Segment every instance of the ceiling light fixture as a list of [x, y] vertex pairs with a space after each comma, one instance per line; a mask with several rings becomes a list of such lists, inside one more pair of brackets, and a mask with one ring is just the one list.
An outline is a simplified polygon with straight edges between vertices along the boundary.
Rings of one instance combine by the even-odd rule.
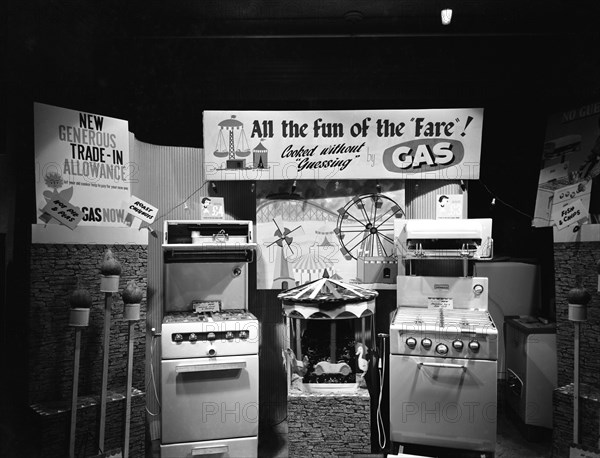
[[441, 21], [443, 25], [448, 25], [451, 23], [453, 10], [448, 8], [441, 10]]

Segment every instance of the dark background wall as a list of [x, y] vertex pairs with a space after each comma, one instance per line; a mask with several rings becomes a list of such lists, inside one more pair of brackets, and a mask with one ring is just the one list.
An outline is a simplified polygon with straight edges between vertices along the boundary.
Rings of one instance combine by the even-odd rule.
[[[9, 184], [15, 200], [0, 207], [7, 234], [6, 296], [2, 309], [2, 347], [6, 365], [16, 376], [2, 379], [3, 391], [16, 394], [2, 399], [2, 413], [8, 415], [24, 404], [29, 390], [25, 375], [29, 366], [24, 344], [31, 336], [28, 328], [30, 224], [34, 222], [33, 101], [126, 119], [138, 139], [152, 144], [202, 147], [202, 111], [211, 109], [260, 110], [379, 109], [481, 107], [485, 109], [480, 181], [469, 183], [469, 217], [494, 217], [494, 236], [498, 256], [535, 257], [552, 249], [530, 229], [546, 114], [600, 99], [600, 31], [594, 22], [599, 15], [597, 1], [575, 9], [568, 1], [456, 1], [454, 25], [447, 29], [439, 25], [438, 4], [419, 1], [328, 2], [318, 7], [311, 2], [240, 2], [150, 1], [59, 1], [27, 0], [2, 4], [0, 13], [3, 29], [2, 109], [0, 122], [1, 154], [9, 157], [0, 175]], [[493, 196], [501, 198], [493, 209], [490, 204]], [[368, 7], [361, 15], [347, 14]]]

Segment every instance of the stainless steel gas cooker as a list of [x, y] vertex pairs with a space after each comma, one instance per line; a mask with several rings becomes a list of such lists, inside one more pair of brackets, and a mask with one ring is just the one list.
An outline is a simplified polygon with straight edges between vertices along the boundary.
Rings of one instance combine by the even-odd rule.
[[435, 277], [399, 276], [398, 281], [398, 308], [394, 314], [390, 328], [390, 415], [391, 437], [394, 442], [494, 452], [496, 439], [497, 363], [497, 330], [487, 309], [487, 277]]

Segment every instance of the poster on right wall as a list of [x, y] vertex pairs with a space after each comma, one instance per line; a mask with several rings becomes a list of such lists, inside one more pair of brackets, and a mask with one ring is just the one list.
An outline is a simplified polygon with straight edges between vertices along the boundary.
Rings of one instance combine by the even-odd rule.
[[550, 115], [548, 119], [543, 149], [534, 217], [532, 224], [535, 227], [553, 226], [554, 230], [554, 242], [600, 241], [600, 102], [595, 102]]

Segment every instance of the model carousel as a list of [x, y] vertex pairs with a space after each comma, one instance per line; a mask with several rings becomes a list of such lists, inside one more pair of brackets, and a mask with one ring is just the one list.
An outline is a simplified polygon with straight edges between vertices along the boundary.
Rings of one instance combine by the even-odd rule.
[[[287, 374], [288, 400], [288, 440], [290, 457], [313, 456], [335, 456], [370, 452], [370, 397], [365, 378], [369, 365], [369, 349], [373, 344], [373, 335], [376, 292], [359, 286], [346, 284], [328, 277], [326, 270], [325, 277], [280, 293], [287, 330], [283, 353]], [[340, 426], [352, 424], [350, 428]]]

